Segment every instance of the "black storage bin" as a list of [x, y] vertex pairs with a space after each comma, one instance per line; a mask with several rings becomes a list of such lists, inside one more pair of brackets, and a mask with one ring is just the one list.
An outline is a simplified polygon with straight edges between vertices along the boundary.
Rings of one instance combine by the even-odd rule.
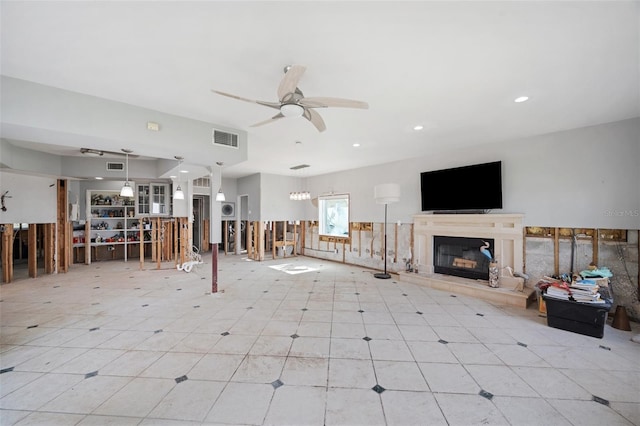
[[606, 322], [607, 315], [612, 306], [613, 301], [609, 298], [604, 297], [605, 303], [595, 304], [582, 303], [554, 298], [543, 294], [542, 296], [546, 303], [547, 315], [547, 322], [548, 326], [580, 334], [598, 338], [602, 338], [604, 334], [604, 326]]

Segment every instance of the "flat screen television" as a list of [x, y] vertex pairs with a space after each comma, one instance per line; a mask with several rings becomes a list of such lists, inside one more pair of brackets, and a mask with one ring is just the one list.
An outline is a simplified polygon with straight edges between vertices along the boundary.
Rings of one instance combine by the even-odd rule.
[[421, 203], [422, 211], [432, 211], [436, 212], [449, 211], [453, 212], [460, 211], [468, 211], [477, 212], [502, 208], [502, 182], [501, 161], [492, 162], [425, 172], [421, 172]]

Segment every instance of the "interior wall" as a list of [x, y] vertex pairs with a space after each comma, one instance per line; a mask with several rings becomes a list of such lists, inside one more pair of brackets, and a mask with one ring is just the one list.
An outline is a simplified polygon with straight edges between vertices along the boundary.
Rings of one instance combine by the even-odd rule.
[[238, 179], [237, 185], [238, 195], [246, 195], [247, 199], [246, 220], [253, 221], [262, 220], [260, 219], [261, 197], [261, 180], [259, 174], [256, 174]]
[[289, 193], [293, 191], [303, 191], [302, 187], [303, 183], [302, 179], [294, 177], [268, 174], [260, 174], [261, 187], [260, 220], [267, 221], [298, 220], [304, 214], [303, 201], [294, 201], [289, 199]]
[[[401, 202], [389, 205], [388, 222], [413, 222], [413, 215], [420, 213], [420, 172], [499, 160], [503, 161], [503, 209], [492, 211], [496, 213], [524, 213], [524, 225], [539, 226], [632, 229], [640, 229], [640, 168], [637, 163], [640, 158], [640, 118], [627, 120], [517, 140], [513, 140], [475, 147], [460, 148], [427, 156], [375, 166], [308, 178], [308, 185], [313, 197], [331, 192], [351, 194], [351, 222], [383, 221], [384, 209], [373, 200], [373, 189], [376, 184], [391, 182], [401, 184]], [[464, 192], [482, 190], [481, 179], [475, 182], [463, 182], [459, 184], [460, 197], [464, 197]], [[317, 220], [317, 209], [310, 203], [305, 203], [304, 220]]]
[[4, 200], [6, 211], [0, 211], [0, 223], [57, 223], [57, 192], [56, 187], [57, 179], [4, 172], [0, 171], [0, 195], [8, 191]]

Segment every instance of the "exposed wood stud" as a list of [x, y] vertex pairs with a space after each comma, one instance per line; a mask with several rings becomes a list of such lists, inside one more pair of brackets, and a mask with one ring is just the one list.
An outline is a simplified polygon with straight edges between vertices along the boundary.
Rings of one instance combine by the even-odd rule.
[[557, 277], [559, 274], [559, 228], [554, 228], [554, 273]]
[[29, 224], [28, 229], [28, 269], [29, 277], [33, 278], [37, 278], [37, 224]]

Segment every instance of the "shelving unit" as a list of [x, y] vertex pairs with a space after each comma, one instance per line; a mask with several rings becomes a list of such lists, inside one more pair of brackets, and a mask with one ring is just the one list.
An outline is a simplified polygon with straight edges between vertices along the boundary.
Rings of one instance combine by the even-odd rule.
[[[74, 231], [74, 247], [85, 246], [85, 262], [90, 264], [92, 260], [107, 260], [123, 258], [126, 262], [135, 252], [139, 253], [139, 243], [150, 243], [150, 230], [148, 238], [145, 238], [146, 230], [141, 237], [140, 222], [141, 218], [136, 216], [135, 198], [120, 198], [119, 191], [97, 190], [87, 190], [87, 219], [85, 231]], [[84, 245], [79, 241], [84, 238]], [[76, 243], [76, 232], [78, 233], [78, 239]]]

